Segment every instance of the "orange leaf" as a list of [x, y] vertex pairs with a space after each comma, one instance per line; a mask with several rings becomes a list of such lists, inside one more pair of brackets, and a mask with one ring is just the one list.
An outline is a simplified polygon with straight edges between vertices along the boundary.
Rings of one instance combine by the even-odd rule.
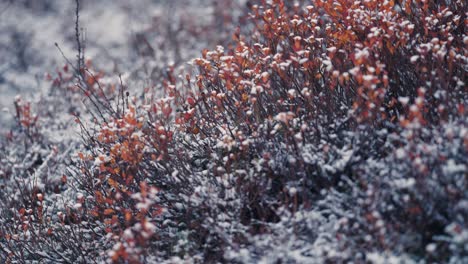
[[104, 210], [104, 215], [110, 215], [114, 213], [116, 211], [114, 209], [108, 208]]

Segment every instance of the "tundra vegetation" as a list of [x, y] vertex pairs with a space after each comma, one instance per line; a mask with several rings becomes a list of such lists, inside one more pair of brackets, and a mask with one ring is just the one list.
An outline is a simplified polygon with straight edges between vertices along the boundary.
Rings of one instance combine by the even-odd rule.
[[[168, 19], [166, 13], [157, 14], [148, 27], [134, 33], [129, 45], [134, 57], [132, 69], [121, 74], [85, 57], [77, 19], [76, 35], [78, 55], [48, 74], [49, 88], [34, 101], [19, 95], [13, 102], [11, 114], [14, 122], [0, 138], [0, 263], [11, 263], [388, 263], [468, 263], [468, 181], [467, 74], [468, 67], [467, 2], [462, 0], [429, 1], [425, 0], [379, 1], [316, 0], [300, 1], [272, 0], [224, 1], [168, 1], [168, 8], [174, 15]], [[28, 56], [21, 56], [20, 67], [27, 67]], [[176, 7], [181, 4], [191, 5], [191, 12]], [[54, 1], [42, 1], [46, 7]]]

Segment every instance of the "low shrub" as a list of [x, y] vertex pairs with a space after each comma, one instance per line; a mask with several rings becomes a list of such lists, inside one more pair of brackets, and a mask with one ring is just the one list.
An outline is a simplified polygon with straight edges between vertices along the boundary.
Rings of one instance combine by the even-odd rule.
[[[248, 1], [248, 19], [239, 19], [240, 28], [232, 31], [234, 38], [190, 61], [195, 72], [171, 65], [161, 68], [157, 77], [161, 84], [139, 91], [128, 89], [123, 82], [108, 81], [106, 73], [95, 73], [89, 64], [54, 80], [54, 88], [68, 87], [67, 91], [89, 107], [78, 116], [78, 107], [72, 110], [84, 145], [66, 166], [66, 179], [71, 179], [73, 190], [67, 211], [57, 215], [55, 224], [62, 227], [54, 240], [80, 229], [86, 242], [82, 250], [69, 249], [68, 256], [55, 255], [51, 258], [90, 260], [131, 263], [164, 261], [221, 262], [380, 262], [382, 258], [400, 261], [426, 261], [458, 263], [466, 261], [466, 174], [468, 143], [466, 127], [466, 46], [468, 38], [463, 30], [466, 23], [466, 4], [461, 1], [430, 2], [426, 1], [273, 1]], [[38, 137], [28, 109], [23, 107], [17, 119], [28, 137]], [[22, 221], [38, 221], [26, 219], [27, 207], [16, 218]], [[10, 246], [10, 253], [16, 248], [29, 249], [26, 244]], [[8, 245], [14, 232], [7, 230], [8, 239], [0, 242]]]

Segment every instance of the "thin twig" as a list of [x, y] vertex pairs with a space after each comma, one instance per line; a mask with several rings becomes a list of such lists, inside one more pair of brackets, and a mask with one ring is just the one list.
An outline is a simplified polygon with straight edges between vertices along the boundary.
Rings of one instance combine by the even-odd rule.
[[75, 21], [75, 36], [77, 44], [77, 53], [78, 51], [77, 58], [77, 66], [78, 70], [81, 70], [84, 64], [84, 58], [83, 54], [82, 45], [80, 37], [79, 22], [79, 14], [80, 4], [80, 0], [75, 0], [76, 5], [75, 16], [76, 20]]

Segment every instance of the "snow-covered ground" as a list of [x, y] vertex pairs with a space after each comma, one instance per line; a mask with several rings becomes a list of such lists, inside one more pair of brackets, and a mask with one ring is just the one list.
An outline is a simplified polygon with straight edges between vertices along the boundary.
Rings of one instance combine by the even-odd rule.
[[[75, 16], [76, 6], [75, 1], [51, 0], [39, 1], [0, 1], [0, 109], [4, 109], [0, 115], [0, 129], [6, 125], [11, 117], [7, 110], [11, 110], [13, 106], [12, 102], [17, 93], [29, 98], [38, 98], [38, 94], [48, 89], [50, 83], [45, 80], [45, 74], [66, 63], [64, 57], [55, 45], [57, 43], [65, 56], [74, 63], [76, 58]], [[98, 63], [98, 67], [109, 69], [115, 69], [120, 72], [127, 71], [134, 55], [129, 47], [131, 37], [151, 22], [151, 16], [164, 12], [167, 2], [163, 1], [140, 0], [135, 2], [123, 0], [103, 0], [99, 1], [84, 0], [80, 2], [80, 27], [84, 41], [86, 58], [91, 58]]]

